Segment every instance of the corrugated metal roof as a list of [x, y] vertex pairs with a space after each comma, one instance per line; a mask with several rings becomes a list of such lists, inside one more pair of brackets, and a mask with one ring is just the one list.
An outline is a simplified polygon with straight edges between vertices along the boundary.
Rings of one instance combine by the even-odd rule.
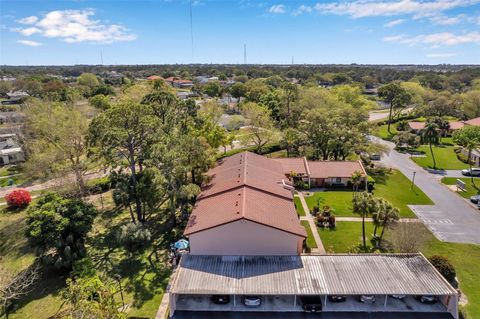
[[171, 292], [179, 294], [228, 294], [246, 295], [250, 294], [267, 295], [338, 295], [384, 294], [429, 295], [452, 295], [457, 293], [421, 254], [364, 254], [350, 255], [313, 255], [291, 256], [210, 256], [188, 255], [183, 257], [171, 287]]

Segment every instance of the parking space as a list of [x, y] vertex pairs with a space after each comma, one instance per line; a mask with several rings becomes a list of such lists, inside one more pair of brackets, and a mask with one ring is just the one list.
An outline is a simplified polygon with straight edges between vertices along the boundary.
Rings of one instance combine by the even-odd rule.
[[[243, 303], [243, 296], [231, 296], [229, 304], [216, 304], [212, 302], [209, 295], [179, 295], [176, 302], [176, 309], [187, 311], [210, 311], [214, 312], [221, 311], [254, 312], [303, 312], [300, 297], [288, 296], [260, 296], [262, 301], [260, 306], [256, 307], [246, 307]], [[416, 312], [420, 313], [427, 312], [443, 312], [447, 311], [445, 306], [440, 302], [433, 304], [424, 304], [415, 299], [413, 296], [407, 296], [402, 299], [396, 299], [389, 296], [385, 301], [385, 296], [375, 296], [375, 302], [371, 304], [363, 303], [359, 301], [357, 296], [348, 296], [344, 302], [333, 303], [327, 300], [322, 295], [323, 312]]]
[[192, 311], [196, 310], [201, 311], [229, 311], [250, 312], [254, 311], [258, 312], [267, 311], [280, 311], [284, 312], [295, 311], [302, 311], [301, 307], [298, 300], [296, 306], [295, 303], [294, 296], [260, 296], [262, 301], [260, 307], [246, 307], [243, 303], [243, 296], [231, 296], [229, 303], [224, 305], [212, 303], [210, 295], [179, 295], [176, 301], [176, 310], [185, 310]]
[[449, 313], [407, 313], [403, 312], [397, 313], [388, 313], [388, 317], [383, 313], [362, 313], [338, 312], [310, 314], [310, 313], [299, 313], [259, 312], [213, 312], [191, 311], [177, 311], [172, 319], [387, 319], [454, 319]]
[[444, 241], [450, 241], [455, 242], [460, 241], [469, 235], [469, 234], [462, 231], [461, 232], [454, 218], [456, 218], [455, 214], [446, 214], [445, 211], [440, 208], [436, 205], [408, 205], [417, 216], [429, 229], [439, 240]]

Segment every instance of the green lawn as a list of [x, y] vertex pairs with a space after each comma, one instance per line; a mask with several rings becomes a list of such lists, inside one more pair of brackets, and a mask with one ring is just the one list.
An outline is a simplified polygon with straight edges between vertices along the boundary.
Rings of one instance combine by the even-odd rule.
[[[342, 222], [340, 221], [336, 223], [336, 229], [325, 229], [319, 228], [318, 230], [323, 244], [327, 252], [344, 253], [349, 252], [351, 248], [357, 245], [362, 242], [362, 222]], [[372, 238], [373, 230], [373, 223], [369, 222], [366, 222], [366, 231], [367, 241]]]
[[[466, 191], [462, 191], [458, 192], [458, 194], [465, 198], [468, 198], [479, 193], [479, 190], [474, 187], [471, 183], [471, 179], [469, 178], [459, 178], [461, 180], [466, 183]], [[446, 185], [456, 185], [456, 181], [458, 178], [452, 177], [445, 177], [441, 179], [441, 182]], [[480, 187], [480, 180], [474, 178], [475, 184], [476, 182], [477, 187]]]
[[[452, 263], [456, 269], [462, 291], [467, 295], [468, 300], [468, 304], [466, 308], [470, 319], [480, 319], [480, 290], [478, 286], [480, 282], [480, 272], [478, 271], [480, 262], [480, 245], [449, 243], [438, 241], [427, 229], [425, 231], [429, 233], [429, 238], [421, 252], [427, 257], [434, 255], [442, 255], [447, 257]], [[344, 253], [349, 252], [350, 248], [358, 245], [361, 241], [361, 222], [337, 222], [337, 226], [336, 230], [331, 230], [319, 229], [319, 233], [327, 252]], [[373, 230], [373, 225], [367, 222], [367, 237], [372, 235]]]
[[[443, 144], [445, 145], [433, 146], [433, 150], [436, 161], [436, 168], [446, 170], [453, 170], [464, 169], [469, 167], [469, 165], [459, 160], [456, 155], [454, 151], [454, 146], [450, 144]], [[419, 165], [425, 168], [433, 168], [433, 160], [431, 155], [430, 150], [428, 145], [422, 145], [416, 150], [425, 153], [425, 157], [412, 157], [412, 160]], [[444, 143], [449, 140], [445, 139]]]
[[[426, 205], [433, 204], [431, 200], [416, 186], [411, 190], [411, 182], [400, 172], [396, 170], [392, 170], [392, 172], [383, 176], [374, 176], [376, 182], [373, 194], [378, 197], [381, 197], [389, 201], [400, 210], [400, 216], [403, 218], [416, 218], [415, 214], [409, 209], [407, 205]], [[305, 197], [309, 209], [312, 210], [314, 206], [318, 206], [320, 209], [324, 206], [330, 206], [336, 216], [349, 217], [358, 215], [353, 213], [352, 202], [353, 195], [351, 191], [334, 191], [316, 192], [311, 196]]]
[[298, 215], [301, 216], [306, 216], [306, 214], [303, 208], [303, 206], [300, 201], [300, 198], [298, 196], [294, 196], [294, 202], [297, 212]]
[[333, 213], [337, 216], [359, 216], [353, 213], [352, 202], [352, 198], [353, 196], [352, 191], [327, 191], [323, 192], [315, 192], [312, 196], [304, 197], [310, 210], [312, 211], [314, 206], [318, 206], [321, 210], [323, 206], [331, 206]]
[[[154, 318], [170, 276], [170, 268], [164, 253], [167, 246], [172, 240], [172, 234], [161, 227], [152, 228], [152, 237], [159, 238], [143, 253], [131, 255], [112, 241], [114, 231], [130, 219], [128, 212], [112, 210], [113, 202], [110, 192], [104, 194], [104, 200], [105, 210], [101, 212], [96, 219], [91, 232], [87, 238], [87, 245], [88, 253], [94, 262], [97, 271], [113, 280], [113, 276], [119, 274], [122, 279], [122, 287], [126, 304], [130, 305], [127, 315], [137, 317]], [[3, 210], [0, 214], [0, 265], [11, 271], [18, 271], [30, 265], [34, 258], [33, 252], [29, 247], [24, 235], [25, 221], [25, 211], [14, 213]], [[18, 309], [8, 317], [14, 319], [32, 318], [39, 319], [47, 319], [56, 313], [62, 303], [61, 292], [65, 285], [66, 276], [54, 271], [47, 271], [28, 296], [18, 304]], [[92, 202], [97, 206], [101, 201], [97, 196]], [[120, 305], [120, 296], [117, 296], [118, 301]]]
[[313, 237], [312, 231], [308, 221], [302, 220], [304, 221], [300, 221], [301, 225], [304, 226], [305, 230], [306, 230], [307, 234], [306, 244], [308, 248], [317, 248], [317, 245], [314, 238]]
[[399, 208], [401, 217], [415, 217], [415, 214], [409, 209], [407, 205], [431, 205], [433, 203], [421, 189], [416, 186], [411, 190], [411, 181], [398, 170], [392, 170], [392, 172], [383, 176], [373, 176], [376, 182], [373, 193], [375, 196], [384, 198], [390, 202], [396, 207]]
[[388, 125], [386, 124], [378, 126], [374, 131], [374, 135], [379, 137], [385, 140], [392, 140], [394, 136], [398, 133], [396, 129], [397, 125], [397, 123], [392, 123], [391, 126], [391, 131], [389, 134], [388, 129]]

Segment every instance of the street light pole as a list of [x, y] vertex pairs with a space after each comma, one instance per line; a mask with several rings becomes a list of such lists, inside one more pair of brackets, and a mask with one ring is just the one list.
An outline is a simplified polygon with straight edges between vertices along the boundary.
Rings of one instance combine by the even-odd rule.
[[416, 172], [415, 170], [413, 173], [413, 176], [411, 186], [411, 190], [413, 190], [415, 180]]

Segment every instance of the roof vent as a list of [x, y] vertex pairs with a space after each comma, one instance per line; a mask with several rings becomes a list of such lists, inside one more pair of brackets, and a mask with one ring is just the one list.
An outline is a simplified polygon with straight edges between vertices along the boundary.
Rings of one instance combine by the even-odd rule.
[[238, 201], [236, 201], [236, 205], [234, 206], [238, 206]]

